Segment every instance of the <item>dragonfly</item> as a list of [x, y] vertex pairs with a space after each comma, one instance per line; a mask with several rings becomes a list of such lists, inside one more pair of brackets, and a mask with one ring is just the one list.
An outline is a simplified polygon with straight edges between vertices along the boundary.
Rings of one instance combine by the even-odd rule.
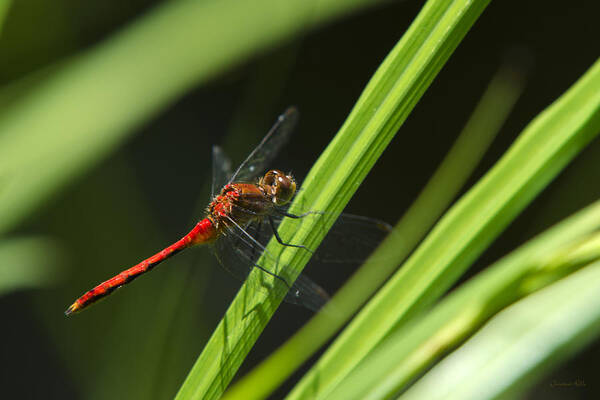
[[79, 312], [154, 268], [162, 262], [187, 248], [202, 244], [208, 244], [212, 247], [220, 264], [235, 277], [243, 281], [254, 267], [273, 277], [287, 290], [284, 301], [302, 306], [317, 312], [329, 299], [327, 291], [301, 273], [293, 283], [280, 275], [265, 268], [257, 263], [260, 257], [276, 260], [276, 256], [266, 250], [267, 243], [273, 236], [282, 247], [294, 247], [313, 253], [313, 259], [322, 264], [359, 263], [368, 255], [391, 229], [386, 223], [368, 218], [343, 214], [338, 219], [316, 253], [302, 245], [283, 242], [277, 229], [284, 217], [298, 220], [310, 216], [321, 216], [321, 212], [309, 211], [299, 214], [290, 214], [288, 207], [297, 191], [297, 184], [292, 175], [273, 169], [263, 172], [287, 142], [297, 122], [299, 114], [295, 107], [290, 107], [282, 114], [259, 144], [232, 174], [231, 162], [217, 145], [212, 150], [213, 169], [211, 201], [207, 208], [205, 217], [196, 223], [193, 229], [179, 240], [150, 257], [92, 288], [71, 304], [65, 312], [67, 316]]

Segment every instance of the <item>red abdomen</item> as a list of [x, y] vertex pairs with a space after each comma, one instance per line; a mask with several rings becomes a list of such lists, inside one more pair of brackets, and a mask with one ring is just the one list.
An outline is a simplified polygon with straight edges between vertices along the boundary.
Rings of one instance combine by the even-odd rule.
[[65, 312], [66, 315], [79, 311], [91, 304], [108, 295], [118, 288], [132, 281], [144, 273], [149, 271], [161, 262], [188, 247], [198, 244], [206, 243], [212, 241], [216, 238], [217, 234], [215, 227], [210, 219], [206, 218], [196, 224], [196, 226], [186, 235], [181, 239], [158, 253], [148, 258], [136, 265], [103, 282], [87, 292], [74, 302]]

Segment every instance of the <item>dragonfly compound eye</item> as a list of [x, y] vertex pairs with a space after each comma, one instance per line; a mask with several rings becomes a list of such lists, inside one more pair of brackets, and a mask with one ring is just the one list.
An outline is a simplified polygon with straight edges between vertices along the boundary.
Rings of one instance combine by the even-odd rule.
[[277, 170], [272, 170], [267, 172], [261, 182], [267, 191], [273, 202], [278, 205], [283, 205], [289, 202], [295, 194], [296, 188], [296, 184], [292, 176], [286, 175], [282, 172]]

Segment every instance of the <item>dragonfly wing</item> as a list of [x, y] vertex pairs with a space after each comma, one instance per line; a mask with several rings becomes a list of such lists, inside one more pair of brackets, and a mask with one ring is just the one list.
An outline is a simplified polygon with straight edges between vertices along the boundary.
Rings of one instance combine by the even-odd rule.
[[219, 192], [228, 181], [231, 174], [231, 160], [227, 157], [219, 146], [213, 146], [212, 153], [212, 175], [211, 197], [213, 197], [219, 193]]
[[329, 264], [336, 263], [361, 265], [364, 262], [383, 240], [387, 236], [393, 233], [391, 225], [383, 221], [366, 217], [348, 214], [341, 214], [336, 221], [315, 253], [315, 257], [318, 262]]
[[[329, 299], [329, 295], [324, 289], [309, 278], [305, 274], [300, 274], [294, 282], [291, 288], [284, 299], [285, 302], [303, 306], [315, 312], [321, 309]], [[266, 246], [273, 235], [271, 228], [266, 223], [251, 223], [244, 229], [260, 242], [263, 248]]]
[[[224, 268], [235, 277], [240, 280], [244, 281], [253, 266], [261, 269], [266, 273], [271, 274], [256, 263], [263, 253], [268, 258], [277, 262], [276, 257], [269, 253], [265, 254], [265, 246], [272, 235], [269, 228], [266, 224], [252, 223], [244, 227], [228, 227], [223, 237], [218, 240], [214, 246], [217, 258]], [[316, 312], [328, 301], [329, 297], [325, 291], [318, 285], [305, 276], [300, 275], [290, 288], [289, 282], [283, 278], [277, 275], [281, 283], [280, 287], [288, 291], [284, 300], [289, 303], [301, 305]], [[252, 235], [253, 241], [248, 235]]]
[[[238, 280], [244, 281], [250, 272], [254, 264], [259, 258], [262, 251], [261, 247], [252, 242], [246, 235], [239, 235], [237, 227], [226, 226], [222, 234], [216, 241], [212, 247], [219, 262], [224, 269]], [[257, 223], [247, 223], [242, 229], [250, 234], [260, 242], [262, 244], [265, 240], [260, 238], [259, 233], [260, 229], [256, 227]]]
[[299, 117], [299, 113], [295, 107], [290, 107], [281, 115], [280, 115], [274, 125], [260, 143], [239, 167], [231, 177], [228, 183], [235, 182], [251, 182], [264, 172], [267, 167], [276, 156], [281, 148], [286, 144], [296, 124]]
[[327, 292], [320, 286], [303, 274], [300, 274], [286, 295], [284, 299], [285, 302], [302, 306], [314, 312], [318, 312], [329, 300], [330, 298]]
[[[349, 264], [360, 265], [370, 255], [386, 236], [392, 233], [392, 227], [383, 221], [366, 217], [349, 214], [341, 214], [331, 228], [315, 252], [310, 261], [311, 265], [315, 264], [329, 264], [326, 267], [332, 268], [331, 264]], [[277, 227], [283, 217], [272, 217]], [[320, 218], [319, 214], [305, 216], [304, 218]], [[298, 229], [302, 229], [301, 220], [294, 220], [298, 225]]]

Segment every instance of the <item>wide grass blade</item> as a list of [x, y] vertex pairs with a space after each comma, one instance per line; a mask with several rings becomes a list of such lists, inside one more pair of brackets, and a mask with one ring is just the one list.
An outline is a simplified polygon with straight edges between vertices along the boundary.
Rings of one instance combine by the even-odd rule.
[[[600, 131], [600, 61], [598, 61], [564, 94], [530, 123], [503, 157], [476, 185], [451, 208], [399, 271], [358, 315], [292, 392], [290, 398], [325, 398], [360, 362], [384, 337], [437, 300], [507, 225]], [[390, 245], [389, 256], [394, 257], [394, 248]]]
[[139, 126], [194, 86], [215, 76], [261, 51], [291, 38], [298, 33], [373, 3], [365, 0], [319, 0], [319, 13], [314, 13], [315, 4], [311, 1], [293, 0], [283, 2], [276, 0], [260, 0], [249, 2], [238, 0], [165, 2], [128, 27], [97, 46], [50, 69], [49, 75], [24, 95], [3, 109], [0, 115], [0, 233], [10, 230], [51, 195], [115, 149]]
[[[387, 57], [369, 83], [340, 131], [311, 170], [295, 203], [312, 210], [325, 211], [324, 215], [313, 218], [303, 218], [301, 230], [297, 224], [282, 222], [279, 232], [285, 242], [302, 243], [310, 248], [316, 247], [386, 146], [452, 52], [486, 6], [489, 1], [429, 1], [407, 32]], [[224, 390], [283, 298], [284, 294], [273, 289], [269, 296], [261, 288], [265, 286], [277, 287], [277, 282], [255, 270], [240, 291], [194, 366], [178, 395], [179, 399], [218, 398]], [[284, 275], [295, 278], [309, 258], [307, 252], [288, 249], [282, 252], [278, 244], [273, 241], [267, 250], [279, 256], [278, 267], [258, 261], [264, 267], [275, 271], [286, 265]], [[244, 391], [244, 398], [261, 397], [264, 393], [260, 387], [253, 387], [252, 391]], [[335, 318], [335, 307], [326, 307], [325, 312]]]
[[57, 242], [48, 238], [38, 237], [20, 237], [18, 238], [8, 238], [0, 241], [0, 295], [6, 294], [16, 290], [46, 287], [58, 283], [64, 276], [64, 271], [59, 268], [59, 264], [64, 258], [64, 254]]

